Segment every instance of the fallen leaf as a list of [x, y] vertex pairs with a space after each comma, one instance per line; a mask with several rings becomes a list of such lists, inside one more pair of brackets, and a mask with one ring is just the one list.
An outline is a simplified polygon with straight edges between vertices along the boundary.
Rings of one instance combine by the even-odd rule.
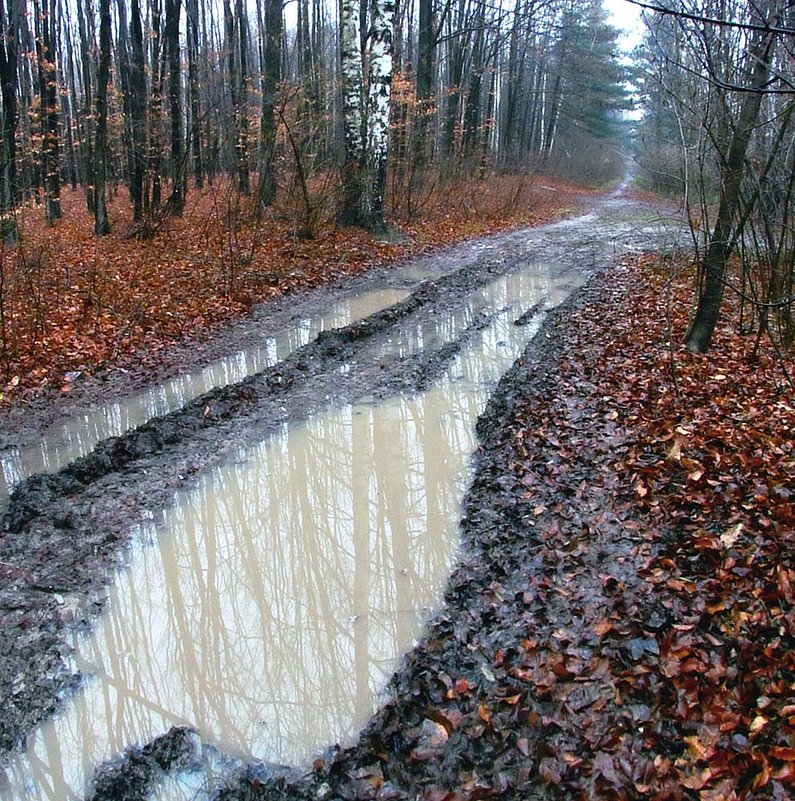
[[741, 522], [728, 529], [719, 536], [720, 541], [727, 549], [732, 547], [737, 543], [745, 525]]

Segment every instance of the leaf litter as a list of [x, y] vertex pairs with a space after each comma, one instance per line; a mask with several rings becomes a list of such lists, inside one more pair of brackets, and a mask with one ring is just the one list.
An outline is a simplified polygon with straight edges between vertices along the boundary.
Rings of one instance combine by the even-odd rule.
[[[231, 321], [246, 316], [255, 304], [364, 272], [370, 266], [398, 261], [469, 237], [555, 219], [579, 200], [583, 191], [558, 183], [552, 193], [530, 180], [506, 178], [469, 186], [465, 180], [428, 200], [421, 219], [394, 219], [401, 232], [391, 240], [375, 237], [359, 229], [336, 227], [330, 213], [311, 239], [296, 235], [296, 210], [286, 198], [262, 215], [254, 200], [241, 197], [225, 180], [189, 193], [183, 217], [163, 216], [157, 222], [156, 235], [143, 237], [131, 221], [130, 201], [120, 192], [110, 204], [112, 234], [97, 240], [82, 192], [65, 191], [62, 200], [63, 218], [47, 228], [40, 209], [19, 209], [22, 245], [0, 247], [0, 411], [9, 403], [29, 403], [47, 390], [71, 393], [77, 377], [108, 374], [120, 370], [157, 369], [176, 343], [200, 344]], [[459, 200], [462, 192], [476, 199], [469, 212]]]

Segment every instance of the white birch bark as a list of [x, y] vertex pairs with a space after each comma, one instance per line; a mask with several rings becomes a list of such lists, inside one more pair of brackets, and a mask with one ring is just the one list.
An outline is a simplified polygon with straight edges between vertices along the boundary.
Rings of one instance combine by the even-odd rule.
[[372, 0], [372, 19], [367, 108], [366, 177], [367, 184], [363, 197], [363, 219], [368, 228], [375, 230], [384, 229], [383, 213], [389, 136], [389, 124], [393, 53], [393, 29], [395, 10], [395, 0]]
[[363, 124], [363, 72], [360, 27], [360, 0], [341, 0], [340, 41], [345, 153], [343, 171], [343, 206], [340, 216], [340, 221], [345, 224], [359, 224], [359, 220], [362, 189], [361, 171], [364, 153]]

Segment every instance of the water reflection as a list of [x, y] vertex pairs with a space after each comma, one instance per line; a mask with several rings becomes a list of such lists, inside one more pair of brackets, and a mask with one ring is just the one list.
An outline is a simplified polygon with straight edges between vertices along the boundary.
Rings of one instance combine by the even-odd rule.
[[534, 305], [538, 306], [536, 329], [544, 310], [558, 306], [583, 280], [582, 275], [553, 276], [549, 266], [538, 266], [533, 269], [496, 278], [493, 282], [472, 292], [467, 302], [443, 315], [421, 311], [401, 322], [387, 340], [361, 350], [356, 360], [389, 357], [402, 358], [421, 351], [436, 349], [456, 338], [461, 331], [472, 325], [479, 316], [489, 316], [489, 324], [481, 335], [501, 338], [507, 342], [515, 336], [510, 329], [518, 317]]
[[94, 409], [66, 421], [36, 442], [20, 448], [12, 448], [0, 454], [0, 501], [6, 498], [15, 485], [31, 474], [57, 471], [76, 458], [91, 451], [97, 442], [112, 436], [117, 436], [154, 417], [176, 409], [212, 388], [232, 384], [275, 364], [297, 349], [314, 340], [321, 331], [346, 325], [402, 300], [408, 293], [402, 290], [384, 289], [345, 298], [315, 318], [299, 320], [278, 336], [268, 337], [260, 347], [240, 351], [191, 373], [181, 375], [132, 397]]
[[[94, 636], [78, 644], [78, 667], [95, 676], [69, 712], [42, 728], [27, 755], [37, 787], [28, 798], [78, 797], [87, 767], [120, 751], [127, 743], [153, 737], [175, 723], [195, 724], [207, 740], [234, 754], [281, 762], [300, 763], [330, 738], [347, 738], [371, 712], [373, 700], [393, 669], [395, 656], [410, 646], [427, 608], [433, 605], [453, 560], [457, 509], [472, 443], [471, 422], [481, 401], [476, 392], [450, 392], [459, 383], [449, 380], [426, 396], [379, 405], [347, 407], [283, 431], [237, 465], [215, 472], [194, 491], [182, 494], [166, 518], [158, 548], [142, 548], [114, 588], [108, 614], [101, 619]], [[70, 787], [53, 795], [46, 787]]]
[[[77, 666], [92, 678], [72, 704], [31, 736], [26, 754], [15, 757], [6, 771], [8, 784], [0, 790], [4, 801], [80, 799], [94, 766], [132, 743], [146, 742], [176, 724], [196, 725], [204, 741], [234, 755], [277, 763], [302, 764], [327, 743], [347, 740], [364, 724], [399, 656], [409, 648], [438, 599], [454, 560], [457, 525], [476, 419], [495, 383], [524, 347], [539, 325], [514, 326], [518, 314], [536, 302], [554, 306], [574, 286], [535, 268], [533, 276], [504, 277], [474, 294], [468, 307], [427, 323], [406, 322], [386, 351], [404, 355], [424, 343], [452, 340], [480, 313], [488, 313], [489, 326], [467, 342], [436, 386], [423, 395], [333, 409], [300, 425], [286, 426], [258, 447], [240, 453], [240, 462], [208, 473], [193, 490], [178, 493], [159, 531], [144, 531], [128, 568], [115, 582], [107, 609], [91, 636], [76, 642]], [[379, 345], [361, 357], [380, 358]]]

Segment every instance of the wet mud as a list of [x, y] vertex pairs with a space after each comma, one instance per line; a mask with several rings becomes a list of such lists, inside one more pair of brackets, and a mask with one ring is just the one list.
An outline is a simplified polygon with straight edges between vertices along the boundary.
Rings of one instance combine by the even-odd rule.
[[[545, 404], [564, 396], [573, 416], [587, 388], [557, 382], [559, 364], [573, 357], [566, 329], [567, 310], [609, 279], [604, 254], [584, 265], [590, 245], [585, 237], [579, 250], [560, 263], [559, 271], [596, 272], [587, 287], [550, 314], [525, 353], [503, 379], [478, 424], [480, 446], [461, 524], [462, 558], [449, 583], [443, 608], [391, 681], [385, 704], [352, 748], [331, 750], [307, 777], [263, 765], [240, 765], [237, 776], [215, 792], [218, 799], [279, 798], [414, 798], [427, 787], [483, 786], [481, 796], [554, 797], [554, 785], [535, 786], [544, 749], [539, 729], [547, 700], [533, 697], [527, 683], [516, 682], [521, 701], [509, 703], [506, 712], [489, 694], [507, 653], [521, 647], [516, 631], [545, 630], [573, 615], [565, 599], [545, 596], [542, 578], [565, 568], [545, 563], [533, 534], [538, 516], [561, 513], [566, 527], [621, 528], [620, 511], [611, 516], [610, 492], [597, 455], [624, 446], [619, 430], [593, 430], [570, 455], [568, 473], [548, 482], [549, 498], [529, 509], [519, 503], [511, 466], [517, 426], [542, 425]], [[167, 505], [177, 489], [191, 485], [202, 472], [231, 458], [240, 448], [260, 441], [285, 423], [301, 421], [329, 403], [388, 396], [429, 387], [467, 340], [488, 322], [477, 315], [455, 342], [385, 360], [366, 357], [367, 346], [387, 339], [396, 326], [415, 316], [456, 308], [472, 290], [520, 268], [528, 256], [504, 243], [497, 253], [487, 246], [464, 267], [424, 281], [404, 300], [357, 323], [325, 332], [273, 367], [232, 386], [208, 392], [179, 409], [105, 442], [55, 474], [30, 476], [14, 490], [0, 524], [0, 754], [19, 746], [34, 725], [57, 709], [82, 680], [68, 665], [72, 633], [89, 628], [102, 609], [108, 586], [125, 561], [131, 526]], [[153, 743], [132, 745], [119, 759], [99, 769], [91, 799], [141, 799], [169, 773], [201, 760], [204, 747], [192, 731], [176, 728]], [[600, 552], [629, 583], [634, 575], [629, 539], [610, 540]], [[498, 729], [487, 724], [492, 713], [518, 714], [511, 742], [494, 742]], [[539, 443], [539, 473], [562, 461], [559, 445]], [[590, 592], [596, 606], [604, 588], [595, 571]], [[516, 325], [524, 325], [538, 310], [530, 307], [517, 316]]]

